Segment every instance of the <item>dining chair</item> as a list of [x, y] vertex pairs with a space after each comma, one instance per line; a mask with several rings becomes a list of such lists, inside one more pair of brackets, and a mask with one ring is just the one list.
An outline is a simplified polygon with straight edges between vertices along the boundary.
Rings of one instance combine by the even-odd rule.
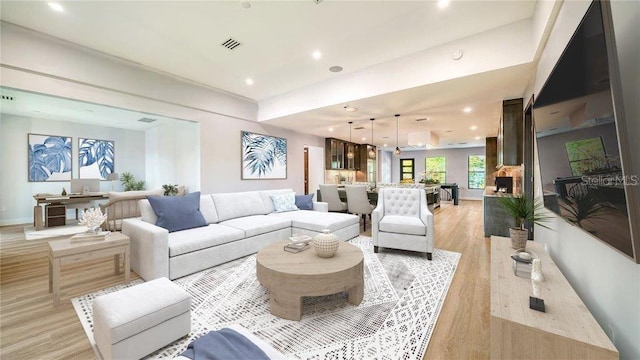
[[338, 192], [337, 185], [320, 184], [319, 186], [322, 202], [328, 203], [328, 212], [347, 212], [347, 204], [341, 201]]
[[361, 215], [363, 218], [363, 231], [366, 231], [366, 221], [367, 215], [371, 214], [374, 208], [370, 203], [365, 185], [345, 185], [345, 187], [347, 198], [347, 202], [348, 212], [354, 214]]

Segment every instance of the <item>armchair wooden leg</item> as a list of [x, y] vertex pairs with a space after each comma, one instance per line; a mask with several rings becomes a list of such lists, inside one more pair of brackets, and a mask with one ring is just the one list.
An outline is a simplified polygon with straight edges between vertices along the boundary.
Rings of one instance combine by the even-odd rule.
[[428, 260], [432, 260], [432, 253], [428, 252], [427, 253], [427, 258]]
[[379, 246], [374, 246], [374, 253], [378, 253], [379, 248], [377, 247]]

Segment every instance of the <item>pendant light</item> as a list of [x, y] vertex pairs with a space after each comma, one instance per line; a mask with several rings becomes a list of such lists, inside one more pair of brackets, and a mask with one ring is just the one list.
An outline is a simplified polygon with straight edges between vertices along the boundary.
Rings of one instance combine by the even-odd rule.
[[375, 159], [376, 157], [376, 151], [374, 150], [374, 146], [373, 141], [374, 143], [373, 126], [373, 121], [376, 119], [372, 118], [370, 119], [371, 123], [371, 145], [372, 145], [368, 152], [368, 157], [371, 159]]
[[[347, 158], [349, 159], [353, 159], [354, 157], [353, 147], [350, 143], [348, 146], [349, 149], [347, 153]], [[350, 134], [349, 141], [351, 144], [352, 139], [351, 137], [352, 123], [354, 122], [350, 121], [349, 123], [350, 127]]]
[[396, 145], [397, 145], [393, 153], [395, 154], [393, 155], [399, 156], [401, 153], [401, 151], [398, 145], [398, 123], [400, 114], [395, 114], [396, 120]]

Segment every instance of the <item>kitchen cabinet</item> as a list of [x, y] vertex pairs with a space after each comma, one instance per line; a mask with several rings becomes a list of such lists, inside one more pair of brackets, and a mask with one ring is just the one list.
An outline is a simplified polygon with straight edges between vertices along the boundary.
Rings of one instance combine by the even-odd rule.
[[523, 106], [523, 98], [517, 99], [503, 100], [502, 115], [500, 120], [497, 138], [497, 168], [504, 166], [502, 165], [513, 166], [520, 166], [523, 160], [523, 137], [524, 129]]
[[375, 146], [371, 145], [364, 145], [358, 145], [359, 149], [356, 153], [357, 160], [356, 169], [356, 181], [361, 182], [376, 182], [377, 166], [376, 157], [370, 158], [368, 154], [370, 150], [373, 150], [377, 157], [377, 150]]
[[495, 175], [494, 173], [498, 163], [497, 152], [497, 137], [487, 137], [485, 147], [485, 185], [493, 185], [495, 182]]
[[344, 141], [332, 138], [325, 138], [325, 168], [328, 170], [332, 170], [336, 169], [340, 170], [345, 169], [345, 160], [346, 156], [345, 149], [345, 143]]

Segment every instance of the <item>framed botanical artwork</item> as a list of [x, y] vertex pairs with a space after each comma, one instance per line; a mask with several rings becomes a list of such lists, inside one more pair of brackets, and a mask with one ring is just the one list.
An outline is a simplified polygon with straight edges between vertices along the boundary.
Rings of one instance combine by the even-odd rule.
[[108, 175], [114, 172], [114, 141], [82, 138], [78, 138], [79, 149], [78, 151], [79, 179], [96, 179], [107, 180]]
[[72, 142], [70, 137], [36, 134], [28, 133], [28, 182], [70, 181], [72, 172], [72, 163], [71, 159], [72, 149]]
[[287, 139], [243, 131], [241, 133], [241, 160], [242, 166], [241, 179], [287, 179]]

